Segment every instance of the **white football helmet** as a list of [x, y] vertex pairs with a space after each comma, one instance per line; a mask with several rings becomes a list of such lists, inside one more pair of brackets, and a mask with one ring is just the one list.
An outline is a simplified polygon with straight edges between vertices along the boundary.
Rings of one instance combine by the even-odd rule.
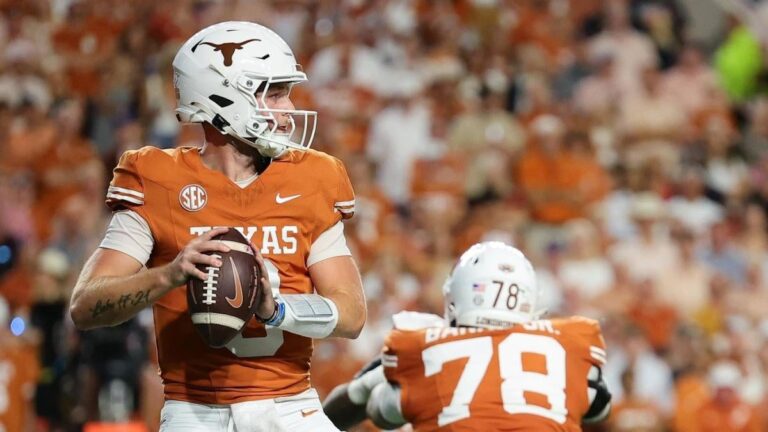
[[[303, 149], [309, 148], [313, 140], [316, 126], [316, 112], [300, 110], [266, 109], [266, 96], [270, 86], [277, 83], [293, 84], [306, 81], [306, 75], [297, 63], [291, 49], [285, 41], [273, 31], [261, 25], [248, 22], [224, 22], [204, 28], [186, 41], [173, 59], [174, 83], [177, 100], [177, 118], [182, 122], [197, 123], [208, 122], [220, 131], [254, 147], [264, 156], [277, 157], [288, 148]], [[275, 114], [290, 114], [290, 126], [287, 132], [279, 132]], [[256, 91], [262, 92], [257, 100]]]
[[478, 327], [506, 327], [516, 323], [523, 323], [538, 319], [545, 311], [538, 309], [539, 295], [534, 269], [522, 252], [501, 242], [492, 241], [475, 244], [463, 253], [443, 287], [446, 305], [446, 318], [451, 325]]

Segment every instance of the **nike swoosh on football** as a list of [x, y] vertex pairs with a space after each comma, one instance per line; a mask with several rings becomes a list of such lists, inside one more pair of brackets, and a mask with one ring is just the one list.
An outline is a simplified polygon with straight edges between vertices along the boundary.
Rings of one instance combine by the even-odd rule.
[[300, 194], [299, 194], [283, 197], [280, 196], [279, 192], [276, 196], [275, 200], [278, 204], [282, 204], [295, 199], [301, 196]]
[[238, 270], [231, 256], [229, 258], [232, 268], [235, 285], [235, 299], [230, 299], [229, 297], [225, 297], [230, 306], [236, 309], [238, 309], [242, 306], [243, 302], [243, 291], [240, 280]]

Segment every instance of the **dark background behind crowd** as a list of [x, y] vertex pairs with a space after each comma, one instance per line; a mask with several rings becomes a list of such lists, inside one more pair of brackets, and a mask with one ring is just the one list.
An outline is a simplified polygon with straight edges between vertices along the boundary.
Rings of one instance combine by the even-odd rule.
[[315, 147], [345, 161], [357, 195], [357, 214], [346, 226], [347, 239], [363, 273], [370, 318], [359, 340], [328, 340], [316, 343], [312, 380], [324, 394], [378, 354], [393, 313], [406, 309], [443, 313], [440, 287], [457, 254], [476, 241], [496, 239], [521, 247], [534, 261], [550, 315], [581, 314], [601, 320], [608, 347], [607, 380], [614, 396], [614, 412], [602, 431], [767, 431], [768, 309], [768, 4], [747, 0], [275, 0], [0, 0], [0, 294], [11, 313], [0, 330], [0, 432], [106, 430], [93, 422], [135, 422], [121, 430], [156, 430], [163, 395], [155, 359], [151, 311], [115, 328], [76, 332], [67, 314], [67, 304], [78, 270], [101, 239], [109, 214], [103, 203], [105, 188], [120, 153], [146, 145], [164, 147], [202, 144], [199, 126], [180, 126], [175, 119], [171, 63], [178, 46], [195, 31], [220, 20], [247, 20], [273, 27], [293, 48], [311, 79], [291, 93], [296, 107], [320, 111]]

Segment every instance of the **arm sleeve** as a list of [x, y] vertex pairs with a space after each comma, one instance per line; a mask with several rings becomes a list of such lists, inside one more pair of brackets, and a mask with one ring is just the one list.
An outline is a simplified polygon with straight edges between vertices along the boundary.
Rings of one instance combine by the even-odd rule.
[[407, 423], [403, 415], [400, 403], [401, 397], [399, 386], [384, 382], [377, 385], [373, 390], [367, 403], [366, 410], [369, 417], [375, 425], [388, 430], [397, 428]]
[[108, 188], [106, 198], [106, 203], [109, 208], [114, 211], [125, 209], [130, 209], [144, 205], [144, 190], [142, 181], [138, 171], [137, 164], [138, 153], [134, 151], [127, 151], [121, 157], [113, 172], [113, 177]]
[[340, 221], [324, 232], [312, 243], [306, 265], [309, 267], [316, 263], [326, 259], [338, 256], [350, 256], [351, 253], [347, 245], [344, 233], [344, 224]]
[[149, 226], [145, 219], [135, 211], [129, 210], [125, 210], [114, 213], [103, 239], [99, 247], [109, 249], [120, 251], [134, 258], [144, 266], [149, 259], [154, 245], [154, 240]]
[[334, 210], [340, 214], [342, 219], [349, 219], [354, 215], [355, 207], [355, 198], [353, 189], [345, 168], [342, 162], [336, 159], [336, 165], [338, 177], [338, 183], [334, 203]]
[[382, 365], [375, 368], [352, 380], [347, 387], [348, 396], [351, 401], [357, 405], [361, 405], [367, 402], [371, 392], [378, 384], [387, 382], [384, 374]]

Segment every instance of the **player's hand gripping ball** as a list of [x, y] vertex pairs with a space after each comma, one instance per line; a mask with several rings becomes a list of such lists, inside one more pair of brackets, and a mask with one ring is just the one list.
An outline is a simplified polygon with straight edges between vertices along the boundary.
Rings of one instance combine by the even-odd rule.
[[254, 257], [254, 250], [246, 238], [236, 229], [230, 228], [228, 232], [215, 236], [211, 240], [224, 242], [231, 250], [225, 253], [217, 251], [208, 253], [218, 258], [222, 263], [221, 267], [209, 265], [198, 265], [198, 269], [207, 275], [205, 281], [195, 277], [189, 279], [187, 293], [188, 308], [195, 328], [209, 346], [216, 348], [223, 347], [237, 335], [254, 315], [255, 300], [260, 288], [257, 284], [261, 277], [260, 272]]

